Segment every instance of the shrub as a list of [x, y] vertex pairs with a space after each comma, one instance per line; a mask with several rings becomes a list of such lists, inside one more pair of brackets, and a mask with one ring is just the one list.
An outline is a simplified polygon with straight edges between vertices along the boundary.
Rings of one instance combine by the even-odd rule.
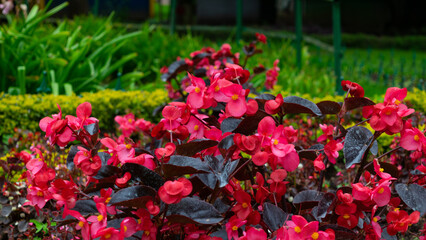
[[0, 120], [2, 123], [0, 130], [2, 136], [13, 134], [15, 128], [33, 131], [39, 130], [39, 119], [57, 111], [57, 103], [61, 106], [64, 114], [72, 114], [80, 103], [88, 101], [92, 103], [94, 107], [94, 112], [101, 121], [100, 126], [104, 131], [114, 131], [114, 116], [132, 112], [139, 117], [143, 117], [150, 120], [154, 120], [152, 113], [155, 108], [167, 100], [167, 93], [163, 90], [158, 89], [151, 92], [141, 91], [132, 91], [126, 92], [122, 91], [106, 90], [94, 93], [84, 93], [80, 96], [66, 96], [62, 95], [58, 96], [40, 94], [15, 96], [4, 94], [0, 101]]

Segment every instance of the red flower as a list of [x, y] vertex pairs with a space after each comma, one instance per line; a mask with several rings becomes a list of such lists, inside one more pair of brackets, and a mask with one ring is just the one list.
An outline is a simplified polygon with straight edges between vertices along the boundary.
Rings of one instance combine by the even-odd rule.
[[229, 240], [234, 239], [238, 239], [239, 235], [238, 234], [238, 229], [242, 226], [247, 222], [246, 220], [242, 220], [238, 218], [238, 217], [234, 215], [229, 220], [227, 224], [226, 222], [226, 229], [228, 237]]
[[237, 203], [232, 209], [232, 211], [236, 214], [239, 219], [246, 219], [248, 216], [253, 210], [251, 204], [251, 196], [247, 193], [242, 190], [241, 190], [234, 192], [234, 197], [237, 202]]
[[248, 154], [252, 155], [258, 152], [260, 148], [260, 142], [258, 137], [256, 136], [247, 136], [239, 134], [235, 134], [233, 138], [234, 142], [238, 147], [240, 150]]
[[281, 201], [283, 195], [284, 196], [286, 192], [286, 184], [289, 182], [282, 181], [286, 178], [287, 174], [286, 170], [282, 169], [277, 169], [271, 173], [270, 178], [267, 182], [270, 184], [270, 192], [274, 194], [274, 195], [269, 197], [272, 201], [277, 202], [277, 203]]
[[78, 151], [74, 158], [74, 163], [77, 167], [82, 169], [83, 173], [89, 176], [93, 176], [96, 175], [99, 170], [102, 166], [102, 162], [99, 156], [98, 155], [92, 156], [91, 152], [86, 149], [82, 147], [78, 146], [79, 152]]
[[100, 236], [100, 240], [119, 240], [120, 238], [119, 239], [120, 234], [119, 231], [111, 227], [107, 228], [103, 228], [97, 231], [97, 233], [92, 237], [95, 238], [99, 238]]
[[273, 64], [274, 66], [266, 72], [266, 76], [265, 87], [267, 90], [271, 90], [276, 84], [278, 80], [277, 78], [278, 76], [278, 71], [280, 70], [277, 66], [280, 60], [276, 59]]
[[399, 210], [399, 208], [395, 208], [394, 210], [389, 212], [386, 217], [386, 221], [388, 222], [387, 232], [391, 235], [395, 235], [399, 232], [403, 234], [408, 230], [408, 226], [412, 224], [414, 224], [418, 222], [420, 218], [420, 213], [419, 211], [415, 211], [409, 215], [408, 214], [407, 212], [403, 210]]
[[340, 215], [337, 220], [338, 225], [351, 229], [355, 228], [357, 226], [358, 222], [358, 216], [356, 215], [355, 214], [357, 210], [357, 205], [353, 203], [345, 203], [338, 205], [335, 210], [336, 215]]
[[283, 112], [282, 111], [281, 107], [283, 103], [283, 98], [281, 94], [278, 94], [275, 99], [276, 100], [270, 100], [266, 101], [264, 108], [267, 113], [273, 115], [279, 112]]
[[341, 82], [342, 87], [345, 92], [349, 91], [349, 94], [354, 97], [364, 97], [364, 89], [358, 84], [357, 83], [346, 80], [345, 80]]
[[176, 149], [176, 145], [173, 143], [167, 143], [164, 148], [159, 148], [155, 149], [155, 154], [158, 159], [163, 159], [163, 161], [167, 163], [169, 161], [170, 157], [174, 153]]
[[154, 216], [158, 214], [160, 211], [160, 210], [159, 206], [155, 205], [152, 200], [148, 200], [150, 201], [147, 201], [146, 205], [145, 205], [150, 214]]
[[355, 183], [357, 184], [352, 184], [352, 194], [354, 199], [362, 201], [370, 199], [371, 195], [371, 189], [362, 185], [362, 183]]
[[168, 181], [158, 190], [158, 194], [161, 200], [167, 204], [175, 204], [181, 201], [182, 198], [188, 196], [192, 191], [192, 185], [190, 181], [185, 178], [181, 178], [175, 181]]
[[257, 41], [261, 42], [265, 44], [266, 44], [267, 39], [265, 35], [264, 34], [256, 33], [255, 35], [257, 39]]
[[127, 182], [131, 179], [131, 175], [130, 172], [126, 172], [123, 176], [124, 177], [118, 178], [115, 180], [115, 183], [118, 187], [123, 188], [127, 186]]
[[41, 130], [45, 132], [46, 132], [46, 137], [48, 137], [51, 145], [57, 144], [61, 147], [65, 147], [68, 143], [69, 142], [73, 140], [72, 131], [69, 127], [67, 127], [68, 123], [68, 119], [62, 119], [62, 113], [61, 109], [59, 105], [57, 105], [59, 110], [59, 114], [53, 114], [52, 117], [54, 118], [46, 117], [40, 120], [39, 125]]

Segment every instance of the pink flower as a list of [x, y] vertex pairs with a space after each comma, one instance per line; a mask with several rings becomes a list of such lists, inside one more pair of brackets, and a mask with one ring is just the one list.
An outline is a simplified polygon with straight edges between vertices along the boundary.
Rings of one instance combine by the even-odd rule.
[[51, 197], [49, 192], [42, 189], [38, 187], [32, 186], [30, 186], [28, 190], [27, 198], [30, 202], [31, 205], [39, 207], [40, 209], [44, 207], [46, 203]]
[[390, 181], [386, 180], [381, 183], [376, 187], [373, 189], [371, 197], [374, 202], [380, 207], [387, 205], [389, 203], [391, 196], [391, 192], [389, 187]]
[[119, 128], [124, 136], [125, 137], [130, 137], [130, 136], [135, 130], [136, 129], [135, 124], [135, 118], [133, 114], [131, 113], [128, 114], [124, 116], [117, 116], [115, 117], [115, 121], [119, 124]]
[[204, 80], [201, 78], [196, 77], [188, 73], [188, 76], [191, 80], [192, 85], [186, 88], [185, 91], [189, 93], [188, 97], [187, 98], [187, 103], [191, 105], [193, 108], [198, 109], [204, 106], [204, 97], [206, 86]]
[[208, 118], [208, 116], [200, 114], [196, 114], [197, 118], [196, 118], [193, 116], [191, 116], [187, 124], [186, 125], [187, 128], [189, 133], [191, 134], [190, 136], [190, 140], [197, 139], [202, 139], [204, 136], [205, 127], [203, 123], [202, 123], [197, 119], [203, 119]]
[[94, 238], [102, 236], [107, 237], [109, 232], [102, 231], [101, 233], [97, 233], [99, 232], [107, 226], [107, 216], [106, 205], [102, 203], [96, 203], [96, 207], [99, 211], [99, 214], [96, 216], [91, 216], [86, 220], [92, 223], [91, 226], [91, 233], [93, 238]]
[[319, 136], [321, 137], [318, 137], [317, 141], [320, 142], [324, 141], [328, 139], [332, 140], [334, 138], [332, 138], [335, 128], [333, 125], [320, 124], [320, 127], [323, 132], [323, 135]]
[[417, 128], [413, 128], [411, 129], [407, 129], [402, 132], [402, 137], [401, 135], [400, 143], [401, 147], [402, 147], [407, 150], [413, 150], [422, 151], [423, 146], [426, 145], [426, 138], [422, 132], [418, 129]]
[[124, 218], [120, 225], [120, 238], [122, 239], [127, 238], [131, 236], [138, 231], [136, 229], [137, 223], [135, 219], [130, 217], [125, 217], [127, 218]]
[[324, 151], [328, 158], [331, 163], [336, 164], [336, 159], [339, 155], [338, 150], [339, 152], [342, 148], [343, 150], [343, 144], [334, 140], [330, 140], [324, 147]]
[[247, 106], [245, 98], [246, 94], [246, 90], [243, 89], [241, 85], [237, 84], [233, 84], [230, 86], [226, 87], [222, 89], [222, 91], [228, 98], [227, 104], [226, 107], [226, 112], [230, 114], [231, 116], [239, 118], [245, 114], [247, 110]]
[[73, 210], [69, 210], [66, 206], [64, 209], [63, 215], [62, 217], [64, 218], [69, 215], [70, 215], [79, 220], [79, 221], [76, 225], [76, 229], [81, 231], [82, 236], [84, 240], [90, 240], [90, 226], [86, 219], [80, 214], [80, 212]]

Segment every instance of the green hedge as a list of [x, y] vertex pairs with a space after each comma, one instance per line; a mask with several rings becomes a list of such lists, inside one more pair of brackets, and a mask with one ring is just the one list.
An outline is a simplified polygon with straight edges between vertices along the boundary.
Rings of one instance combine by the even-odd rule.
[[152, 113], [155, 108], [168, 100], [167, 91], [158, 89], [151, 92], [135, 91], [122, 92], [124, 91], [105, 90], [95, 93], [84, 93], [80, 96], [70, 96], [58, 95], [60, 96], [38, 94], [34, 95], [27, 95], [13, 96], [5, 94], [0, 98], [0, 120], [1, 124], [0, 131], [1, 136], [12, 134], [16, 128], [33, 131], [40, 131], [38, 123], [43, 117], [50, 116], [58, 112], [57, 103], [61, 106], [63, 116], [70, 115], [75, 115], [76, 107], [80, 104], [87, 101], [91, 103], [93, 108], [92, 115], [100, 120], [100, 129], [111, 131], [114, 126], [114, 117], [117, 115], [123, 115], [129, 112], [133, 112], [139, 118], [143, 117], [148, 120], [153, 120]]

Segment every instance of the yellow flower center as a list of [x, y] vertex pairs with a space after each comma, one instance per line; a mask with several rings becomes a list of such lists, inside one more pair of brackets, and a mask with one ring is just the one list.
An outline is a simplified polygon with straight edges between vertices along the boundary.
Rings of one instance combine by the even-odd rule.
[[108, 233], [104, 236], [105, 238], [106, 239], [107, 239], [111, 238], [111, 234], [109, 233]]
[[44, 195], [42, 191], [38, 191], [37, 194], [38, 197], [43, 197]]
[[198, 93], [202, 90], [198, 87], [197, 87], [193, 90], [197, 93]]
[[141, 224], [142, 220], [140, 219], [137, 220], [138, 224]]
[[348, 214], [344, 214], [343, 217], [345, 219], [349, 219], [350, 217], [350, 215]]
[[220, 89], [220, 87], [218, 86], [215, 87], [215, 92], [218, 92]]
[[124, 232], [127, 232], [127, 226], [124, 226]]
[[378, 169], [381, 171], [379, 172], [384, 172], [384, 169], [382, 168]]
[[382, 194], [384, 192], [384, 188], [382, 186], [378, 191], [379, 194]]
[[387, 115], [391, 115], [392, 111], [390, 110], [388, 110], [384, 113]]
[[150, 231], [144, 231], [144, 233], [147, 237], [148, 236], [150, 235]]
[[103, 217], [103, 215], [98, 215], [97, 219], [99, 222], [102, 221]]
[[105, 201], [105, 203], [109, 203], [109, 202], [111, 199], [111, 197], [108, 197]]
[[243, 208], [247, 208], [248, 206], [248, 204], [244, 202], [242, 205]]
[[395, 212], [399, 211], [399, 208], [395, 208], [394, 210]]
[[132, 123], [133, 120], [132, 119], [128, 119], [128, 122], [131, 123]]
[[84, 222], [83, 221], [79, 221], [78, 225], [79, 225], [81, 229], [84, 225]]
[[240, 97], [236, 94], [235, 94], [232, 96], [232, 100], [236, 100]]
[[376, 218], [375, 216], [373, 219], [374, 222], [377, 222], [378, 220], [377, 216]]
[[132, 147], [132, 145], [131, 144], [127, 144], [126, 147], [127, 149], [131, 149]]
[[88, 157], [88, 153], [86, 152], [83, 153], [85, 157]]
[[318, 232], [314, 232], [311, 236], [313, 240], [314, 239], [315, 240], [319, 238], [319, 233]]
[[199, 125], [195, 125], [194, 128], [195, 131], [198, 131], [199, 129]]
[[415, 141], [419, 141], [420, 139], [419, 135], [415, 135], [414, 138]]
[[233, 226], [232, 229], [233, 231], [237, 231], [238, 229], [238, 227], [237, 226]]
[[397, 105], [398, 105], [402, 102], [398, 100], [397, 100], [396, 99], [394, 103]]
[[273, 144], [276, 145], [280, 142], [276, 139], [275, 138]]
[[294, 230], [296, 233], [300, 233], [301, 232], [301, 228], [298, 226], [297, 225], [294, 229]]

